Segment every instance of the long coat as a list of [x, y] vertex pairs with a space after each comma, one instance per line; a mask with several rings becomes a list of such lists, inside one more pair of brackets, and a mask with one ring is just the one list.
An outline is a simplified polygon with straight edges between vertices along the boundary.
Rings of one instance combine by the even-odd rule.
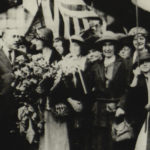
[[[6, 150], [8, 150], [11, 148], [12, 150], [15, 149], [15, 150], [20, 149], [20, 144], [22, 148], [22, 146], [24, 142], [18, 134], [17, 132], [15, 133], [9, 133], [12, 131], [15, 129], [16, 129], [17, 113], [17, 106], [15, 100], [14, 98], [13, 100], [11, 84], [14, 78], [13, 71], [13, 65], [15, 64], [11, 64], [9, 60], [3, 50], [3, 48], [1, 48], [0, 51], [0, 131], [2, 140], [1, 138], [0, 141], [0, 146], [4, 146]], [[15, 57], [16, 57], [25, 53], [17, 51], [15, 51]]]
[[129, 88], [127, 98], [127, 100], [125, 106], [127, 107], [125, 107], [128, 119], [133, 123], [133, 125], [135, 132], [135, 136], [137, 136], [141, 128], [143, 123], [146, 118], [147, 112], [145, 108], [145, 106], [148, 102], [148, 91], [146, 83], [146, 79], [145, 79], [144, 75], [140, 75], [138, 78], [138, 81], [137, 86]]
[[[92, 148], [90, 149], [97, 150], [112, 150], [113, 148], [113, 143], [111, 135], [111, 130], [112, 124], [115, 118], [115, 112], [118, 106], [124, 108], [125, 98], [127, 86], [127, 72], [126, 67], [122, 59], [116, 57], [116, 59], [114, 63], [112, 79], [109, 83], [109, 86], [106, 86], [105, 69], [104, 62], [97, 62], [91, 66], [91, 70], [89, 74], [88, 84], [89, 90], [92, 89], [91, 92], [90, 96], [91, 100], [91, 107], [92, 105], [91, 111], [92, 117], [93, 115], [91, 122], [92, 122], [91, 137], [92, 137], [91, 142]], [[108, 107], [112, 110], [113, 111], [108, 111]]]
[[[4, 50], [0, 49], [0, 131], [2, 139], [1, 138], [0, 146], [2, 146], [2, 144], [4, 144], [4, 145], [6, 150], [10, 148], [8, 147], [13, 145], [9, 144], [11, 143], [10, 133], [9, 132], [12, 125], [10, 122], [11, 122], [11, 116], [10, 118], [12, 111], [12, 101], [8, 98], [12, 97], [10, 96], [11, 92], [11, 83], [13, 79], [12, 71], [12, 67], [7, 57], [3, 51]], [[8, 143], [6, 144], [5, 144], [4, 143]]]
[[[91, 96], [93, 102], [103, 103], [104, 100], [106, 102], [104, 102], [105, 104], [104, 105], [109, 102], [106, 100], [110, 100], [113, 99], [113, 101], [111, 101], [116, 103], [116, 107], [120, 107], [124, 108], [125, 99], [126, 95], [127, 87], [127, 72], [126, 67], [122, 59], [118, 58], [117, 57], [115, 63], [114, 61], [113, 75], [112, 79], [109, 84], [109, 86], [107, 89], [106, 85], [105, 81], [106, 81], [105, 75], [105, 71], [104, 62], [97, 62], [91, 67], [90, 78], [88, 80], [91, 90], [93, 87], [94, 91], [95, 92], [91, 92], [92, 96], [92, 98]], [[97, 111], [100, 109], [102, 111], [106, 108], [101, 109], [102, 105], [100, 104], [101, 105], [99, 109], [97, 105]], [[97, 112], [99, 115], [100, 111], [99, 113]]]

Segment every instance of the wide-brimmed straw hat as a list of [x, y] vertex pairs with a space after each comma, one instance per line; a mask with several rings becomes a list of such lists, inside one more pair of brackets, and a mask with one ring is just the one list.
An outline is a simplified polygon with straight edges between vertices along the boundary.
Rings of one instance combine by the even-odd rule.
[[110, 31], [106, 31], [106, 33], [105, 31], [101, 38], [100, 38], [94, 43], [97, 45], [104, 45], [102, 44], [108, 41], [112, 41], [110, 42], [117, 43], [118, 42], [118, 38], [117, 34], [113, 33], [115, 32]]
[[130, 36], [134, 36], [138, 34], [143, 34], [141, 35], [147, 36], [148, 34], [148, 32], [145, 28], [141, 27], [134, 27], [132, 28], [131, 28], [128, 34]]

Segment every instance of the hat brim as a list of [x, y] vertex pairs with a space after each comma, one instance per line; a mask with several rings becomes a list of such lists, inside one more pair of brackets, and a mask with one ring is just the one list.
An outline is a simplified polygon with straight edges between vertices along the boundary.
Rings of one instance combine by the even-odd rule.
[[135, 35], [141, 34], [142, 35], [147, 38], [148, 37], [150, 37], [150, 35], [148, 34], [139, 33], [132, 35], [128, 35], [128, 38], [133, 39]]
[[101, 47], [104, 43], [109, 42], [116, 44], [118, 44], [118, 40], [114, 39], [101, 39], [103, 40], [96, 41], [95, 45], [96, 44], [97, 45], [101, 45]]
[[139, 62], [146, 61], [150, 61], [150, 57], [147, 57], [139, 59]]
[[76, 43], [83, 44], [84, 44], [84, 41], [83, 41], [76, 39], [71, 39], [71, 41]]
[[134, 67], [141, 64], [145, 61], [149, 61], [150, 63], [150, 56], [146, 56], [148, 57], [142, 57], [144, 58], [137, 59], [133, 65], [133, 67]]
[[133, 52], [135, 50], [133, 44], [132, 39], [133, 41], [133, 37], [125, 36], [127, 37], [124, 37], [118, 40], [119, 45], [119, 49], [122, 49], [122, 47], [127, 46], [131, 48]]

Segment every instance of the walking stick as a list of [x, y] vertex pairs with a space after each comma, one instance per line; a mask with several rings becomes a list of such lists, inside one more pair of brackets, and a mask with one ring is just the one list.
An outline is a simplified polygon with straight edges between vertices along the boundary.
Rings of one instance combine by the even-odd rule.
[[87, 88], [86, 88], [84, 80], [80, 69], [78, 67], [78, 71], [81, 82], [83, 89], [85, 94], [87, 94]]
[[[136, 22], [137, 32], [138, 34], [139, 21], [139, 17], [138, 4], [138, 0], [136, 0], [136, 6], [135, 4], [136, 10]], [[137, 55], [138, 59], [137, 57], [138, 65], [139, 67], [139, 47], [138, 49], [137, 53], [138, 51]], [[139, 46], [139, 45], [138, 44], [138, 46]]]

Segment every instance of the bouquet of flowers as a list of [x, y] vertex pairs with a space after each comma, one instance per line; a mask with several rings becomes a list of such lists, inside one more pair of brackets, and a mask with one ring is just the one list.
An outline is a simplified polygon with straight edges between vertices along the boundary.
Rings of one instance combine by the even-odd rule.
[[52, 70], [50, 69], [48, 64], [46, 63], [41, 54], [37, 54], [39, 55], [28, 56], [24, 56], [22, 55], [17, 57], [15, 63], [13, 70], [15, 78], [11, 86], [13, 87], [13, 94], [14, 98], [17, 102], [19, 107], [18, 110], [18, 127], [21, 134], [22, 132], [30, 143], [38, 141], [35, 139], [40, 135], [38, 134], [42, 134], [42, 127], [44, 120], [43, 122], [42, 114], [40, 110], [41, 98], [41, 96], [39, 92], [37, 92], [37, 88], [39, 84], [43, 78], [43, 74], [49, 72], [49, 76], [52, 75]]

